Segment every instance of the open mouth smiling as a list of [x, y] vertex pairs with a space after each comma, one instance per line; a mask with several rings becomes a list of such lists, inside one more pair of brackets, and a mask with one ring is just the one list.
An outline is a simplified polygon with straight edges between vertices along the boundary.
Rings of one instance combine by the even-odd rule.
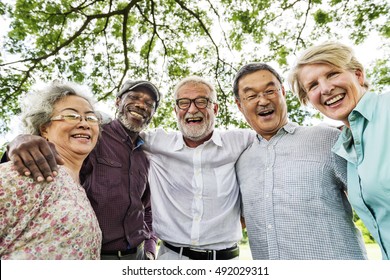
[[262, 116], [267, 116], [272, 114], [273, 112], [274, 114], [274, 110], [272, 109], [267, 109], [265, 110], [260, 110], [262, 111], [258, 112], [258, 115], [264, 117]]
[[130, 115], [139, 120], [143, 120], [147, 118], [146, 114], [145, 113], [138, 110], [136, 110], [132, 108], [127, 108], [127, 111]]
[[190, 124], [193, 123], [198, 123], [202, 122], [203, 118], [201, 117], [189, 117], [191, 118], [186, 118], [186, 123]]
[[337, 102], [341, 100], [345, 97], [345, 94], [339, 94], [335, 96], [328, 100], [323, 103], [328, 106], [332, 105]]
[[92, 137], [90, 135], [82, 134], [75, 134], [71, 136], [71, 137], [75, 138], [80, 138], [89, 139]]

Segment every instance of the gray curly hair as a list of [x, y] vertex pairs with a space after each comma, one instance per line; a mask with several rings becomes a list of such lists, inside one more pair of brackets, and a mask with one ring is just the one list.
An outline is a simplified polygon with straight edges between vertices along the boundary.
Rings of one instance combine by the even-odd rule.
[[67, 96], [78, 96], [84, 99], [93, 107], [95, 101], [88, 88], [71, 82], [62, 82], [55, 80], [50, 84], [40, 89], [34, 90], [28, 93], [25, 98], [21, 116], [23, 125], [27, 134], [40, 135], [40, 128], [44, 125], [50, 122], [55, 103]]

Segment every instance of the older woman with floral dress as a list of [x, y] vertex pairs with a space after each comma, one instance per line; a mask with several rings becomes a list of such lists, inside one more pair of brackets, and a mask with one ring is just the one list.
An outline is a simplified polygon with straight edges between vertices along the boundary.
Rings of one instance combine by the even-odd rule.
[[12, 162], [0, 164], [0, 259], [99, 259], [102, 235], [97, 219], [83, 188], [79, 183], [79, 171], [84, 160], [94, 147], [99, 135], [99, 120], [94, 111], [91, 98], [76, 84], [54, 82], [45, 88], [28, 94], [26, 100], [26, 106], [22, 119], [29, 133], [40, 135], [55, 145], [59, 154], [64, 161], [64, 165], [59, 167], [59, 173], [52, 182], [43, 181], [38, 182], [27, 176], [20, 176]]

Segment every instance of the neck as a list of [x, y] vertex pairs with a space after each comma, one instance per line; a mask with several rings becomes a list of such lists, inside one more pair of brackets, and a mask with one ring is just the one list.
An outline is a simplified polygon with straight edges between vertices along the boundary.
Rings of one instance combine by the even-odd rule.
[[137, 137], [138, 139], [139, 134], [140, 133], [132, 130], [131, 130], [124, 125], [121, 121], [122, 120], [118, 119], [120, 124], [121, 124], [124, 129], [129, 136], [133, 144], [135, 144]]
[[349, 129], [350, 128], [350, 124], [347, 118], [346, 120], [341, 121], [344, 123], [345, 127], [346, 125]]
[[184, 136], [183, 137], [184, 140], [187, 146], [191, 148], [195, 148], [201, 145], [212, 137], [213, 132], [210, 133], [210, 134], [203, 138], [199, 140], [196, 140], [188, 138]]
[[73, 160], [69, 160], [65, 157], [63, 157], [64, 161], [65, 161], [64, 166], [67, 170], [68, 172], [75, 181], [75, 182], [80, 183], [79, 176], [79, 174], [83, 161], [82, 159], [81, 161], [72, 159]]
[[138, 132], [131, 131], [125, 128], [125, 130], [129, 136], [133, 144], [135, 144], [139, 134]]

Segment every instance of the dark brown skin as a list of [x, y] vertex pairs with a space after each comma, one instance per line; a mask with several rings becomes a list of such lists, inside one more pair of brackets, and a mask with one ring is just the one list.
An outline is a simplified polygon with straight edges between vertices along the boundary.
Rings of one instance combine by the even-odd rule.
[[57, 174], [58, 169], [57, 164], [62, 165], [64, 162], [57, 152], [54, 144], [47, 141], [43, 138], [35, 135], [21, 134], [16, 137], [13, 141], [8, 144], [7, 149], [7, 156], [14, 164], [19, 174], [23, 175], [30, 176], [39, 182], [46, 180], [47, 181], [52, 181]]

